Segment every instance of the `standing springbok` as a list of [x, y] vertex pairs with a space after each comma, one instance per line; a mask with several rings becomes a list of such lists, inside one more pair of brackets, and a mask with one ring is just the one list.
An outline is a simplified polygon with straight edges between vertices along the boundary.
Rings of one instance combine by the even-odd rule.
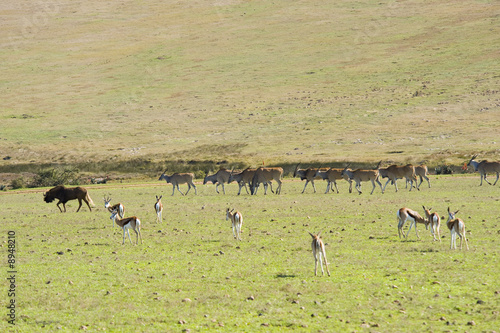
[[141, 223], [139, 219], [135, 216], [130, 217], [122, 219], [121, 220], [118, 216], [118, 211], [114, 210], [110, 218], [111, 219], [119, 226], [123, 228], [123, 240], [122, 245], [124, 245], [125, 239], [125, 232], [126, 234], [127, 232], [130, 243], [132, 244], [129, 232], [129, 229], [133, 229], [136, 234], [137, 239], [136, 243], [138, 244], [139, 236], [141, 239], [141, 244], [143, 243], [142, 238], [142, 236], [140, 230], [140, 225]]
[[468, 243], [465, 232], [465, 225], [464, 221], [459, 218], [455, 218], [455, 215], [460, 211], [451, 212], [448, 206], [448, 215], [447, 226], [451, 233], [451, 240], [450, 249], [456, 249], [456, 241], [457, 233], [460, 238], [460, 249], [462, 249], [462, 240], [465, 240], [467, 250], [469, 250]]
[[234, 211], [234, 209], [230, 210], [227, 207], [226, 214], [226, 221], [231, 219], [233, 234], [234, 238], [241, 241], [241, 232], [243, 220], [242, 214], [238, 211]]
[[223, 192], [225, 195], [225, 190], [224, 183], [229, 183], [231, 172], [224, 168], [221, 168], [218, 172], [212, 175], [208, 175], [208, 172], [207, 172], [203, 182], [204, 185], [209, 182], [212, 182], [212, 184], [216, 184], [215, 188], [217, 193], [219, 194], [218, 188], [220, 184], [222, 187]]
[[361, 194], [361, 181], [371, 181], [373, 186], [371, 193], [372, 195], [376, 187], [375, 182], [378, 183], [383, 193], [382, 185], [379, 180], [379, 174], [378, 170], [365, 170], [357, 169], [353, 171], [345, 167], [341, 174], [342, 176], [347, 175], [349, 179], [353, 180], [355, 183], [355, 188], [357, 189], [359, 194]]
[[[497, 181], [499, 180], [500, 168], [500, 162], [490, 162], [486, 160], [479, 162], [473, 160], [479, 155], [474, 155], [471, 159], [467, 165], [469, 166], [473, 166], [475, 171], [477, 171], [480, 173], [481, 181], [480, 186], [482, 186], [483, 178], [488, 184], [492, 185], [496, 185]], [[496, 179], [494, 183], [492, 184], [488, 181], [486, 177], [488, 173], [496, 173]]]
[[319, 169], [316, 171], [315, 178], [318, 177], [324, 179], [322, 180], [327, 180], [327, 185], [326, 189], [325, 194], [329, 192], [331, 188], [332, 192], [334, 192], [333, 187], [334, 184], [336, 190], [338, 194], [339, 192], [337, 185], [336, 180], [344, 179], [349, 182], [349, 193], [352, 193], [352, 181], [347, 175], [347, 174], [342, 175], [342, 173], [343, 169], [340, 169], [330, 168], [326, 171], [323, 171]]
[[[398, 224], [398, 234], [401, 240], [401, 235], [403, 235], [403, 238], [408, 238], [410, 231], [412, 226], [415, 225], [415, 229], [416, 233], [418, 239], [420, 239], [417, 229], [417, 223], [425, 224], [427, 229], [428, 221], [422, 217], [421, 217], [419, 213], [415, 211], [405, 207], [398, 210], [397, 214]], [[408, 232], [406, 236], [404, 235], [403, 226], [407, 220], [410, 220], [410, 226]]]
[[409, 164], [404, 166], [392, 165], [386, 168], [379, 168], [378, 170], [381, 178], [388, 178], [388, 180], [384, 186], [382, 192], [384, 193], [388, 183], [391, 182], [395, 185], [396, 192], [398, 192], [397, 179], [402, 179], [404, 178], [411, 183], [410, 192], [413, 187], [413, 180], [417, 184], [415, 173], [415, 169], [413, 165]]
[[[110, 205], [111, 199], [110, 197], [106, 198], [105, 196], [104, 198], [104, 207], [111, 213], [115, 210], [119, 211], [118, 212], [119, 217], [122, 218], [124, 217], [124, 205], [120, 203], [118, 203], [112, 206]], [[115, 225], [115, 223], [113, 223], [113, 228]]]
[[162, 194], [160, 197], [156, 196], [156, 203], [154, 204], [154, 208], [157, 216], [156, 220], [158, 223], [162, 223], [162, 214], [163, 206], [161, 202], [162, 196]]
[[[251, 187], [251, 191], [252, 195], [255, 195], [260, 184], [262, 183], [264, 184], [265, 194], [267, 194], [267, 189], [268, 185], [270, 185], [272, 180], [275, 180], [278, 184], [278, 188], [277, 186], [275, 194], [280, 194], [281, 190], [282, 183], [281, 179], [283, 174], [283, 168], [279, 167], [259, 167], [255, 172], [254, 176], [252, 179]], [[271, 192], [272, 190], [272, 184], [271, 186]]]
[[325, 168], [316, 168], [318, 169], [311, 168], [303, 169], [299, 169], [299, 164], [297, 164], [296, 168], [295, 168], [293, 177], [295, 178], [295, 177], [299, 176], [301, 180], [306, 180], [306, 182], [303, 190], [302, 193], [304, 193], [307, 186], [310, 181], [314, 191], [315, 194], [316, 192], [316, 187], [315, 189], [314, 179], [316, 176], [317, 171], [321, 170], [321, 171], [325, 172], [329, 169]]
[[321, 267], [322, 275], [324, 275], [323, 264], [323, 260], [328, 274], [328, 276], [330, 276], [330, 272], [329, 272], [324, 243], [320, 237], [321, 232], [320, 232], [316, 235], [313, 234], [309, 232], [312, 238], [312, 243], [311, 245], [313, 254], [315, 261], [315, 267], [314, 272], [316, 277], [317, 276], [317, 272], [318, 260], [319, 262]]
[[254, 169], [246, 168], [246, 169], [238, 173], [234, 173], [234, 171], [232, 170], [229, 178], [228, 183], [232, 183], [230, 182], [235, 181], [238, 183], [239, 187], [238, 194], [236, 195], [240, 195], [242, 187], [243, 188], [244, 187], [248, 195], [249, 193], [246, 185], [247, 183], [249, 187], [251, 187], [251, 183], [253, 179], [256, 169]]
[[[425, 206], [422, 206], [424, 210], [426, 217], [427, 220], [426, 229], [428, 224], [430, 224], [430, 229], [433, 236], [434, 241], [438, 240], [441, 241], [440, 234], [440, 223], [441, 219], [439, 215], [435, 212], [431, 213], [432, 208], [425, 208]], [[436, 237], [436, 232], [437, 234], [437, 240]]]
[[[176, 188], [183, 195], [187, 195], [191, 188], [192, 187], [194, 188], [195, 192], [196, 195], [197, 193], [196, 187], [193, 182], [194, 177], [194, 173], [175, 173], [170, 176], [166, 175], [164, 171], [158, 180], [164, 180], [168, 183], [170, 183], [173, 185], [173, 189], [172, 196], [174, 195], [175, 191]], [[182, 184], [186, 184], [187, 182], [188, 188], [188, 189], [185, 194], [179, 189], [179, 185]]]

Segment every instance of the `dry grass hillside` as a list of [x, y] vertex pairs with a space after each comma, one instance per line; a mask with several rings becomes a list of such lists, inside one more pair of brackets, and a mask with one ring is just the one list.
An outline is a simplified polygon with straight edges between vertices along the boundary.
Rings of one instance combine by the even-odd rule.
[[498, 124], [500, 120], [500, 3], [496, 1], [454, 0], [364, 1], [238, 1], [224, 0], [202, 1], [78, 1], [58, 0], [46, 2], [5, 0], [0, 6], [0, 90], [1, 96], [0, 166], [21, 164], [60, 163], [64, 164], [136, 159], [155, 161], [183, 159], [242, 161], [246, 163], [272, 163], [393, 160], [398, 162], [461, 163], [473, 153], [479, 153], [481, 158], [500, 159]]

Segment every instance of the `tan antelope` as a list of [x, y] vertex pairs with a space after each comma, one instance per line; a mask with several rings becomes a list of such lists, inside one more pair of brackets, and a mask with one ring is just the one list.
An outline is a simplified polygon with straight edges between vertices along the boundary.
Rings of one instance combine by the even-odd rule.
[[[422, 206], [424, 210], [426, 216], [427, 222], [426, 227], [427, 229], [427, 225], [430, 225], [430, 229], [433, 236], [434, 241], [438, 240], [441, 241], [440, 234], [440, 223], [441, 219], [439, 215], [435, 212], [431, 213], [432, 208], [425, 208], [425, 206]], [[436, 233], [437, 235], [437, 240], [436, 237]]]
[[[116, 205], [111, 206], [110, 201], [111, 203], [111, 199], [109, 196], [108, 198], [104, 197], [104, 207], [111, 213], [115, 210], [117, 210], [119, 217], [122, 218], [124, 217], [124, 205], [120, 203], [114, 204]], [[114, 226], [115, 226], [114, 222], [113, 225]]]
[[219, 195], [219, 191], [218, 188], [220, 184], [222, 187], [223, 192], [225, 195], [225, 190], [224, 183], [228, 183], [229, 185], [229, 180], [231, 173], [232, 172], [225, 169], [226, 168], [221, 168], [218, 172], [212, 175], [208, 175], [208, 172], [207, 172], [203, 182], [204, 185], [209, 182], [212, 182], [212, 184], [216, 184], [215, 190]]
[[234, 238], [241, 241], [241, 232], [243, 220], [242, 214], [238, 211], [234, 211], [234, 209], [230, 210], [227, 207], [226, 214], [226, 221], [231, 219], [233, 234]]
[[[164, 180], [168, 183], [170, 183], [173, 185], [173, 189], [172, 196], [174, 195], [175, 191], [176, 188], [183, 195], [187, 195], [191, 188], [192, 187], [194, 188], [195, 192], [196, 195], [197, 193], [196, 187], [193, 182], [194, 177], [194, 173], [175, 173], [171, 176], [165, 175], [166, 170], [159, 178], [158, 180]], [[184, 194], [179, 188], [180, 183], [181, 184], [186, 184], [188, 185], [188, 189], [186, 193]]]
[[280, 167], [259, 167], [255, 172], [251, 185], [251, 191], [252, 195], [255, 195], [260, 184], [262, 183], [264, 184], [265, 194], [267, 194], [267, 189], [268, 185], [271, 185], [271, 190], [273, 193], [272, 188], [271, 181], [274, 180], [278, 183], [278, 187], [276, 189], [276, 194], [280, 194], [281, 190], [282, 183], [281, 179], [283, 174], [283, 169]]
[[417, 188], [419, 188], [424, 178], [428, 183], [428, 187], [431, 188], [430, 179], [429, 181], [428, 172], [428, 168], [426, 165], [422, 164], [422, 165], [415, 166], [415, 176], [420, 178], [420, 182], [417, 186]]
[[383, 194], [385, 191], [385, 189], [388, 183], [391, 182], [395, 185], [396, 192], [398, 192], [397, 179], [402, 179], [404, 178], [411, 183], [410, 192], [412, 189], [414, 180], [417, 185], [415, 173], [415, 167], [410, 164], [404, 166], [392, 165], [386, 168], [378, 168], [379, 174], [381, 178], [388, 178], [388, 180], [384, 186], [382, 192]]
[[304, 193], [307, 186], [309, 182], [310, 182], [313, 188], [315, 194], [316, 190], [314, 182], [314, 178], [316, 177], [316, 173], [318, 170], [325, 171], [328, 169], [326, 168], [315, 168], [299, 169], [299, 164], [297, 164], [296, 168], [295, 168], [293, 177], [300, 177], [301, 180], [306, 180], [306, 182], [303, 190], [302, 193]]
[[156, 204], [155, 202], [154, 207], [156, 214], [157, 218], [156, 220], [158, 223], [162, 223], [162, 214], [163, 206], [161, 201], [162, 197], [162, 194], [160, 197], [156, 196]]
[[315, 261], [315, 267], [314, 272], [316, 277], [317, 276], [317, 272], [318, 260], [319, 262], [321, 267], [322, 275], [324, 275], [323, 264], [323, 260], [328, 274], [328, 276], [330, 276], [330, 272], [329, 272], [324, 243], [320, 237], [321, 232], [320, 232], [316, 235], [313, 234], [309, 232], [312, 238], [312, 243], [311, 245], [313, 254]]
[[451, 240], [450, 249], [456, 249], [456, 241], [457, 233], [460, 238], [460, 249], [462, 249], [462, 240], [464, 240], [466, 245], [467, 250], [469, 250], [468, 244], [465, 232], [465, 225], [464, 221], [459, 218], [454, 217], [460, 211], [451, 212], [448, 206], [448, 215], [447, 226], [451, 233]]
[[[425, 224], [427, 229], [428, 221], [421, 216], [418, 212], [405, 207], [398, 210], [397, 214], [398, 224], [398, 234], [401, 240], [401, 233], [403, 236], [403, 238], [408, 238], [410, 231], [412, 226], [415, 225], [415, 229], [418, 240], [419, 238], [417, 228], [417, 223]], [[406, 236], [404, 235], [403, 226], [407, 220], [410, 220], [410, 226], [408, 232]]]
[[125, 235], [127, 232], [130, 243], [132, 244], [129, 232], [129, 229], [131, 229], [136, 233], [137, 241], [137, 245], [140, 236], [141, 240], [141, 244], [143, 243], [142, 238], [142, 236], [140, 230], [140, 225], [141, 223], [139, 219], [135, 216], [130, 217], [122, 219], [121, 220], [118, 216], [118, 211], [114, 210], [110, 218], [111, 219], [119, 226], [123, 228], [123, 240], [122, 245], [124, 245], [125, 239]]
[[[480, 173], [481, 181], [480, 186], [482, 186], [483, 178], [488, 184], [492, 185], [497, 185], [496, 184], [499, 179], [500, 169], [500, 162], [490, 162], [486, 160], [479, 162], [473, 160], [479, 155], [474, 155], [471, 159], [467, 165], [469, 166], [473, 166], [475, 171], [477, 171]], [[494, 183], [492, 184], [486, 178], [488, 173], [496, 173], [496, 179]]]
[[256, 169], [253, 169], [247, 168], [241, 172], [235, 173], [232, 170], [229, 178], [228, 183], [232, 183], [230, 182], [235, 181], [237, 182], [239, 186], [238, 195], [240, 195], [242, 187], [243, 188], [244, 187], [248, 195], [249, 193], [246, 185], [247, 183], [249, 187], [251, 187], [251, 183], [255, 173]]
[[347, 175], [349, 179], [355, 181], [355, 187], [358, 191], [359, 194], [361, 194], [361, 182], [365, 181], [371, 181], [373, 188], [371, 192], [372, 195], [376, 187], [375, 182], [378, 183], [383, 193], [382, 185], [379, 180], [379, 174], [378, 170], [365, 170], [357, 169], [352, 171], [347, 167], [343, 169], [341, 176]]
[[333, 183], [338, 194], [339, 192], [337, 185], [336, 180], [345, 179], [348, 183], [349, 181], [349, 193], [352, 193], [352, 181], [347, 175], [347, 174], [342, 175], [342, 173], [343, 169], [340, 169], [330, 168], [326, 171], [323, 171], [319, 169], [316, 171], [315, 178], [318, 177], [324, 179], [322, 180], [327, 180], [327, 185], [326, 189], [325, 194], [329, 192], [331, 188], [332, 192], [334, 192], [332, 183]]

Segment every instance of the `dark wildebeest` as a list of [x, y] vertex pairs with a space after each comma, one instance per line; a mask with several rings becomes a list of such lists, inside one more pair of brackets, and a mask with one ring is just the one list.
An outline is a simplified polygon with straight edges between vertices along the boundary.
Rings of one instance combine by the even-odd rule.
[[44, 193], [44, 202], [49, 203], [57, 199], [60, 201], [56, 204], [62, 213], [63, 211], [59, 206], [62, 202], [64, 209], [64, 213], [66, 210], [65, 203], [70, 200], [78, 199], [79, 205], [77, 212], [79, 211], [82, 205], [82, 199], [86, 203], [89, 208], [90, 212], [91, 210], [90, 204], [94, 205], [94, 204], [88, 193], [86, 189], [81, 187], [69, 188], [68, 189], [61, 185], [55, 187]]

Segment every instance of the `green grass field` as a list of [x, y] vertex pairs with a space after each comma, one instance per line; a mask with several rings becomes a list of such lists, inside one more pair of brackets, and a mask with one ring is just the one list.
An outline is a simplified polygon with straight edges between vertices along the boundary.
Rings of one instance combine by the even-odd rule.
[[[432, 188], [423, 183], [420, 191], [387, 189], [383, 195], [378, 188], [372, 196], [365, 191], [372, 186], [364, 183], [365, 192], [361, 195], [348, 193], [346, 181], [339, 183], [340, 194], [323, 194], [326, 184], [317, 181], [318, 194], [310, 188], [300, 195], [304, 182], [285, 180], [281, 195], [236, 195], [237, 185], [227, 185], [226, 195], [217, 195], [213, 185], [198, 185], [198, 195], [171, 196], [171, 186], [158, 182], [143, 184], [89, 186], [89, 192], [97, 207], [91, 212], [85, 207], [78, 214], [76, 201], [69, 202], [67, 213], [61, 214], [54, 203], [45, 204], [39, 191], [1, 193], [3, 272], [6, 276], [7, 232], [15, 231], [16, 249], [16, 332], [79, 330], [121, 332], [188, 331], [281, 331], [286, 330], [338, 332], [342, 331], [425, 332], [447, 331], [492, 332], [499, 328], [500, 285], [498, 281], [499, 254], [498, 241], [499, 223], [498, 186], [479, 186], [479, 176], [436, 176], [431, 178]], [[440, 242], [433, 242], [430, 232], [419, 226], [420, 241], [412, 230], [407, 240], [399, 240], [397, 233], [396, 211], [405, 205], [423, 213], [421, 205], [430, 206], [443, 217], [450, 206], [465, 221], [470, 250], [449, 250], [450, 234], [442, 221]], [[106, 194], [126, 205], [126, 216], [136, 215], [141, 219], [144, 244], [137, 246], [122, 242], [122, 232], [112, 225], [102, 199]], [[323, 232], [331, 276], [314, 276], [314, 265], [308, 232]], [[244, 215], [242, 242], [233, 240], [230, 222], [224, 220], [227, 207], [239, 209]], [[153, 203], [158, 194], [163, 194], [164, 222], [156, 225]], [[2, 319], [0, 329], [4, 330], [11, 326]]]
[[499, 93], [498, 46], [500, 42], [499, 3], [493, 0], [413, 1], [340, 1], [320, 3], [312, 1], [202, 1], [186, 4], [170, 1], [77, 2], [62, 0], [51, 3], [7, 0], [0, 8], [6, 19], [0, 22], [0, 91], [2, 95], [0, 147], [2, 167], [27, 163], [35, 166], [41, 163], [68, 164], [142, 159], [154, 161], [175, 160], [226, 160], [257, 165], [316, 161], [328, 162], [392, 160], [401, 163], [461, 163], [474, 153], [480, 153], [480, 158], [499, 159], [498, 143]]

